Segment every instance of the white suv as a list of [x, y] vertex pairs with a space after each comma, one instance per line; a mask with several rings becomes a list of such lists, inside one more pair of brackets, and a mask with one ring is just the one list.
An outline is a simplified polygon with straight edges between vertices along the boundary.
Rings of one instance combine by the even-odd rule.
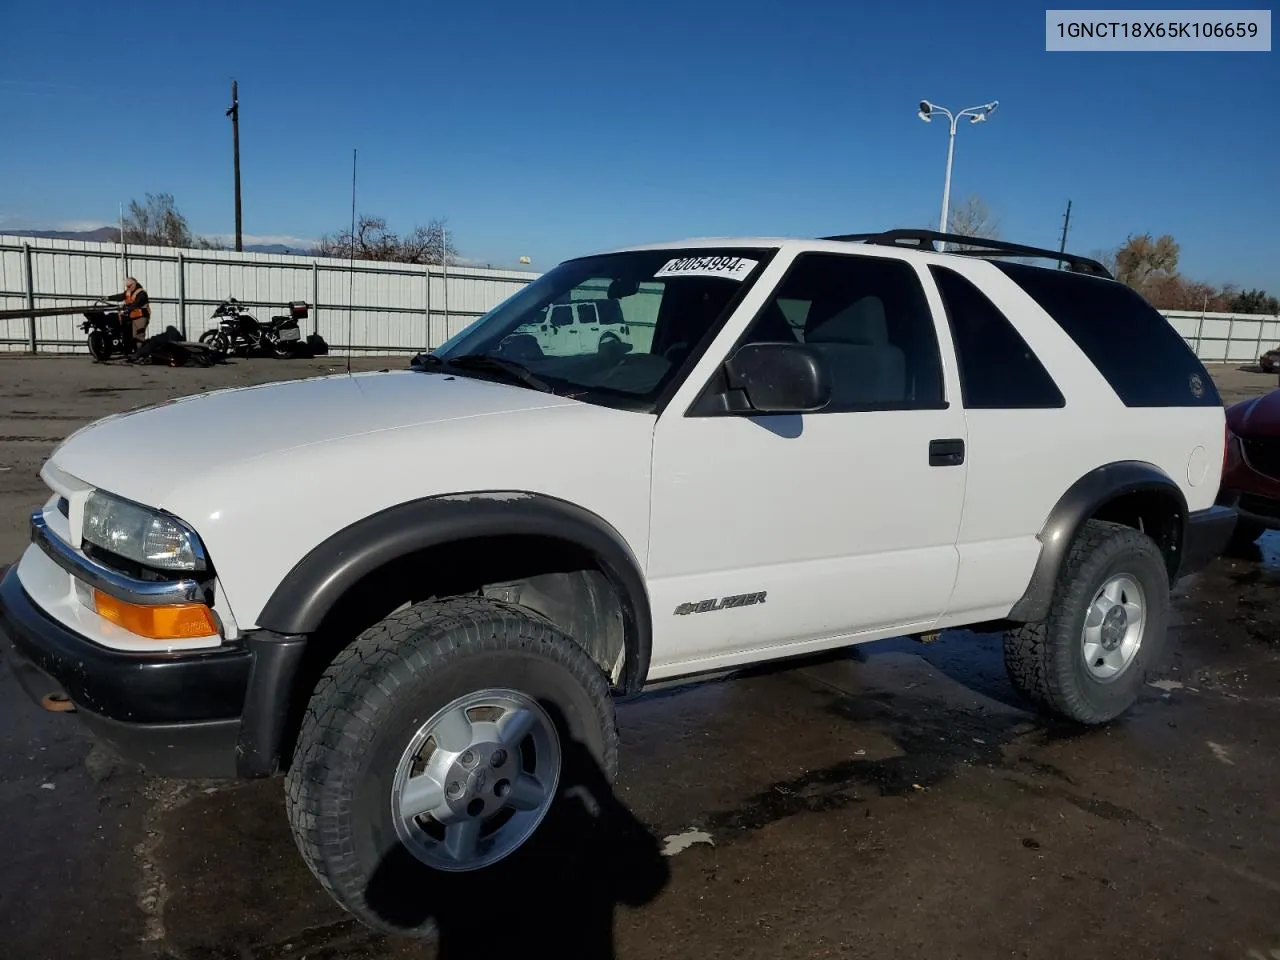
[[[574, 356], [594, 352], [628, 352], [635, 347], [631, 339], [631, 326], [624, 315], [623, 303], [618, 297], [607, 296], [547, 305], [529, 321], [520, 325], [512, 334], [528, 335], [538, 346], [541, 356]], [[644, 303], [639, 302], [639, 309], [643, 310]]]
[[[426, 934], [429, 908], [407, 919], [384, 900], [517, 862], [545, 840], [544, 819], [568, 793], [616, 773], [614, 700], [663, 681], [884, 638], [963, 626], [1003, 630], [1012, 683], [1043, 711], [1093, 725], [1124, 713], [1165, 645], [1170, 586], [1224, 546], [1236, 516], [1215, 504], [1224, 452], [1224, 410], [1209, 374], [1165, 319], [1093, 260], [913, 230], [819, 240], [725, 239], [626, 249], [564, 262], [406, 370], [313, 379], [222, 391], [105, 419], [68, 437], [42, 470], [52, 496], [32, 517], [32, 544], [0, 586], [0, 621], [29, 692], [52, 707], [74, 709], [101, 737], [162, 775], [286, 775], [287, 811], [303, 858], [337, 901], [372, 927]], [[559, 307], [603, 294], [624, 317], [648, 318], [647, 342], [619, 349], [546, 350], [538, 326]], [[965, 240], [965, 253], [936, 253], [937, 239]], [[1046, 256], [1066, 270], [1004, 261]]]

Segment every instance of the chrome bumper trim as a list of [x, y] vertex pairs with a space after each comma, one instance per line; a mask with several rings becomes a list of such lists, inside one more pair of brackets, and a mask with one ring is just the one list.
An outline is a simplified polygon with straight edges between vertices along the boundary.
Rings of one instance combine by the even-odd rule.
[[134, 579], [100, 564], [75, 549], [52, 533], [41, 511], [37, 510], [31, 516], [31, 540], [62, 569], [91, 586], [119, 599], [139, 605], [158, 605], [202, 602], [203, 598], [200, 584], [190, 579], [157, 582]]

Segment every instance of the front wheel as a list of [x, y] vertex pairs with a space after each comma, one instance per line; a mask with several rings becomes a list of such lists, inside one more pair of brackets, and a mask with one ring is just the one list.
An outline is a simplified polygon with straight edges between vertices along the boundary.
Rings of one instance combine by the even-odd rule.
[[1005, 664], [1013, 686], [1048, 714], [1091, 725], [1109, 722], [1128, 710], [1137, 699], [1150, 669], [1158, 662], [1165, 646], [1170, 602], [1170, 585], [1165, 559], [1153, 539], [1138, 530], [1116, 523], [1091, 520], [1085, 523], [1074, 541], [1060, 575], [1046, 619], [1007, 632], [1004, 643]]
[[226, 335], [220, 330], [207, 330], [199, 336], [199, 342], [207, 347], [220, 360], [226, 357], [230, 347]]
[[576, 793], [600, 794], [616, 773], [618, 739], [608, 681], [584, 650], [546, 620], [518, 606], [475, 598], [419, 603], [393, 614], [364, 633], [327, 669], [310, 700], [286, 781], [288, 815], [299, 850], [315, 876], [337, 902], [371, 928], [397, 933], [431, 937], [440, 911], [461, 898], [491, 898], [494, 891], [522, 885], [513, 879], [541, 849], [555, 849], [554, 822]]

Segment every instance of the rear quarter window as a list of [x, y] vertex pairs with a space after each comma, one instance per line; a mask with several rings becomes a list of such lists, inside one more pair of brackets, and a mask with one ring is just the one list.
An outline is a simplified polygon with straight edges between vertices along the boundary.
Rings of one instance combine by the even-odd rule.
[[1221, 399], [1208, 372], [1187, 343], [1164, 317], [1133, 289], [1115, 281], [1034, 266], [1003, 262], [995, 264], [1052, 317], [1100, 372], [1124, 404], [1131, 407], [1184, 407], [1221, 405]]

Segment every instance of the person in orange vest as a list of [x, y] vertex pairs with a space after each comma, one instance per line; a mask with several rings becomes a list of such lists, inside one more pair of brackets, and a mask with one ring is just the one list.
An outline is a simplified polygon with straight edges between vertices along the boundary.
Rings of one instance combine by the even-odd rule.
[[127, 277], [124, 292], [110, 296], [106, 299], [122, 301], [119, 316], [122, 324], [130, 323], [134, 352], [145, 338], [145, 332], [149, 323], [151, 312], [148, 294], [135, 277]]

